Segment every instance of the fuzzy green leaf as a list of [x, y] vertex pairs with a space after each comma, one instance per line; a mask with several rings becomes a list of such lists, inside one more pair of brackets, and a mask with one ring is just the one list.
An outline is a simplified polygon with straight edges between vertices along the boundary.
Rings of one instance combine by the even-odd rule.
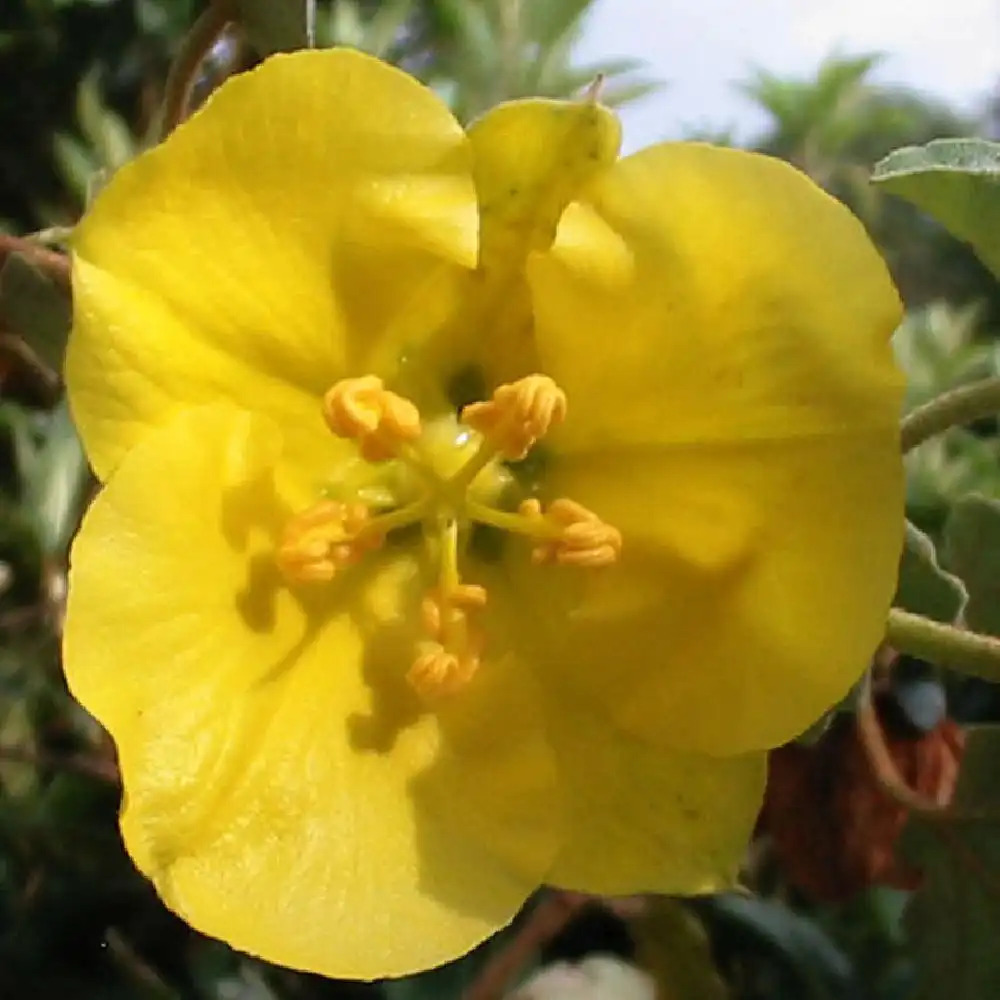
[[980, 139], [940, 139], [919, 147], [907, 147], [894, 151], [876, 165], [872, 179], [891, 193], [901, 196], [932, 216], [954, 235], [969, 243], [994, 274], [1000, 275], [1000, 144]]
[[964, 617], [969, 629], [1000, 637], [1000, 501], [977, 495], [963, 497], [952, 508], [945, 526], [945, 549], [948, 563], [961, 576], [967, 587], [969, 595]]
[[697, 899], [692, 905], [715, 930], [717, 935], [738, 939], [741, 949], [771, 956], [795, 982], [797, 988], [794, 995], [805, 1000], [839, 1000], [856, 994], [856, 987], [849, 959], [818, 924], [780, 903], [731, 893]]
[[25, 342], [42, 365], [54, 372], [60, 370], [71, 323], [71, 313], [68, 295], [19, 253], [10, 253], [0, 270], [0, 327], [18, 336]]
[[912, 954], [918, 966], [918, 1000], [934, 1000], [946, 996], [951, 1000], [991, 1000], [1000, 995], [1000, 950], [995, 946], [1000, 935], [1000, 783], [995, 779], [1000, 762], [1000, 725], [976, 727], [968, 731], [966, 752], [954, 802], [957, 819], [933, 822], [912, 818], [900, 843], [906, 858], [921, 869], [925, 880], [907, 907], [906, 920]]
[[930, 538], [908, 521], [906, 525], [905, 545], [901, 560], [896, 594], [893, 602], [896, 607], [945, 623], [953, 623], [965, 606], [968, 597], [963, 581], [941, 568], [934, 545]]

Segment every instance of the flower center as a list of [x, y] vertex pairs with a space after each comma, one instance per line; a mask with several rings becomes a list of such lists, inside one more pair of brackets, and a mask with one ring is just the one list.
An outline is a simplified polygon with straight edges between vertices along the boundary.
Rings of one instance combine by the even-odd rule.
[[476, 616], [488, 602], [485, 587], [461, 582], [459, 559], [461, 531], [477, 524], [527, 538], [533, 544], [532, 561], [598, 569], [616, 562], [622, 545], [620, 533], [582, 505], [568, 499], [557, 499], [546, 508], [535, 498], [526, 499], [513, 511], [499, 505], [513, 478], [504, 463], [522, 461], [547, 432], [566, 418], [566, 396], [549, 377], [535, 374], [497, 388], [491, 400], [464, 406], [458, 417], [423, 422], [414, 403], [386, 389], [381, 379], [373, 375], [339, 381], [324, 395], [324, 418], [333, 434], [356, 441], [362, 458], [384, 474], [385, 489], [360, 490], [349, 500], [324, 499], [289, 519], [276, 553], [276, 562], [289, 583], [326, 583], [400, 531], [419, 524], [431, 542], [437, 564], [436, 581], [422, 600], [423, 637], [406, 678], [429, 701], [464, 688], [478, 670], [485, 641]]

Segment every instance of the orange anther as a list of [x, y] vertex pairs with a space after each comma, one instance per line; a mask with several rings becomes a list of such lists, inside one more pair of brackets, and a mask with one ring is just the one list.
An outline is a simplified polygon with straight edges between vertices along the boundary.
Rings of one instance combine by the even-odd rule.
[[323, 402], [323, 413], [328, 426], [339, 437], [358, 440], [362, 456], [369, 461], [381, 461], [394, 457], [402, 444], [414, 441], [421, 433], [420, 415], [415, 405], [404, 397], [385, 389], [382, 379], [372, 375], [338, 381], [325, 395]]
[[431, 702], [454, 694], [463, 688], [473, 677], [479, 666], [478, 655], [458, 655], [447, 650], [439, 644], [433, 644], [430, 648], [418, 656], [406, 675], [408, 683], [413, 687], [424, 701]]
[[367, 550], [381, 543], [379, 535], [362, 535], [363, 530], [368, 522], [368, 509], [362, 504], [345, 504], [332, 501], [322, 501], [295, 516], [286, 524], [275, 557], [278, 567], [288, 580], [300, 582], [324, 582], [332, 580], [341, 568], [354, 562]]
[[566, 396], [550, 377], [536, 374], [496, 388], [491, 401], [474, 403], [462, 409], [461, 418], [464, 423], [480, 432], [507, 460], [519, 460], [524, 458], [532, 446], [554, 426], [562, 422], [566, 414]]
[[554, 533], [554, 537], [542, 539], [532, 552], [532, 559], [536, 564], [553, 563], [590, 568], [600, 568], [613, 564], [619, 558], [622, 545], [621, 533], [617, 529], [603, 521], [593, 512], [572, 500], [563, 498], [552, 502], [544, 514], [537, 499], [527, 499], [520, 505], [519, 513], [531, 520], [544, 521]]
[[428, 637], [433, 640], [417, 658], [407, 675], [407, 680], [426, 701], [455, 693], [468, 682], [478, 669], [482, 642], [482, 634], [469, 622], [469, 613], [485, 606], [487, 599], [486, 589], [476, 584], [458, 584], [444, 597], [437, 591], [428, 594], [422, 603], [421, 611], [423, 624]]

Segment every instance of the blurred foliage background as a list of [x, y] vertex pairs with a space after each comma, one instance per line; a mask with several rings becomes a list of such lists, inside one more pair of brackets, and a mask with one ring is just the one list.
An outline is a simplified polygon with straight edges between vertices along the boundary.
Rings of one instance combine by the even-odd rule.
[[[119, 790], [112, 746], [67, 694], [59, 669], [59, 635], [68, 543], [93, 487], [60, 394], [57, 359], [69, 316], [68, 287], [56, 271], [33, 268], [5, 242], [0, 248], [0, 998], [38, 997], [281, 1000], [386, 996], [390, 1000], [457, 997], [504, 936], [443, 971], [383, 986], [336, 983], [267, 966], [199, 936], [169, 914], [124, 855], [115, 829]], [[656, 899], [628, 909], [588, 906], [539, 955], [540, 962], [610, 951], [651, 971], [663, 1000], [902, 1000], [931, 995], [918, 906], [904, 919], [913, 884], [896, 869], [867, 864], [873, 852], [894, 853], [888, 811], [869, 810], [872, 782], [857, 759], [849, 726], [840, 715], [775, 765], [773, 789], [743, 876], [756, 894], [686, 902]], [[892, 149], [942, 136], [989, 136], [996, 109], [968, 117], [929, 97], [873, 82], [878, 54], [829, 57], [809, 79], [787, 79], [758, 68], [737, 85], [769, 118], [754, 147], [795, 163], [859, 214], [889, 262], [909, 308], [895, 346], [910, 379], [909, 407], [951, 386], [1000, 372], [998, 285], [970, 250], [917, 210], [868, 184], [872, 164]], [[3, 0], [0, 17], [0, 237], [73, 225], [96, 184], [151, 141], [171, 59], [202, 5], [198, 0]], [[354, 45], [402, 65], [431, 84], [466, 121], [503, 98], [527, 95], [572, 96], [603, 73], [603, 101], [623, 105], [663, 85], [628, 57], [584, 66], [574, 53], [591, 0], [323, 0], [316, 9], [316, 43]], [[961, 722], [997, 721], [1000, 709], [994, 686], [909, 662], [884, 679], [876, 702], [895, 754], [912, 764], [918, 785], [933, 760], [947, 771], [946, 710]], [[928, 442], [909, 457], [909, 515], [931, 540], [945, 541], [954, 507], [969, 493], [1000, 498], [1000, 450], [994, 421], [987, 420]], [[300, 31], [296, 3], [242, 1], [245, 30], [231, 30], [212, 48], [198, 82], [199, 95]], [[952, 583], [918, 559], [914, 587], [931, 586], [954, 614]], [[1000, 997], [1000, 969], [990, 992], [954, 992], [954, 1000]], [[838, 877], [835, 892], [816, 873], [824, 868]], [[791, 794], [798, 810], [781, 808]]]

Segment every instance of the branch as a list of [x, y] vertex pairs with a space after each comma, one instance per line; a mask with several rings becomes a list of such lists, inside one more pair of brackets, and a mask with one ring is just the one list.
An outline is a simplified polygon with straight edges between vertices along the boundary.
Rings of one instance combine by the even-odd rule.
[[21, 747], [0, 745], [0, 763], [5, 762], [24, 764], [45, 770], [62, 770], [74, 773], [108, 783], [119, 784], [118, 769], [111, 762], [79, 755], [71, 756], [59, 756], [40, 751], [31, 750]]
[[870, 669], [862, 681], [857, 701], [855, 718], [859, 738], [879, 787], [891, 798], [905, 808], [924, 816], [937, 817], [947, 813], [948, 808], [912, 789], [900, 773], [887, 744], [873, 701], [872, 679]]
[[180, 996], [138, 952], [117, 928], [111, 927], [106, 931], [105, 940], [109, 953], [122, 970], [147, 995], [165, 1000], [180, 1000]]
[[0, 260], [5, 259], [8, 253], [20, 253], [32, 264], [46, 273], [59, 287], [68, 292], [70, 288], [70, 261], [66, 254], [51, 250], [39, 245], [31, 239], [0, 233]]
[[559, 933], [584, 905], [593, 900], [587, 895], [556, 890], [535, 907], [501, 950], [487, 961], [477, 977], [464, 993], [461, 1000], [499, 1000], [518, 975], [544, 945]]
[[991, 377], [954, 389], [915, 409], [904, 418], [901, 425], [901, 447], [904, 455], [926, 440], [952, 427], [959, 426], [1000, 413], [1000, 377]]

